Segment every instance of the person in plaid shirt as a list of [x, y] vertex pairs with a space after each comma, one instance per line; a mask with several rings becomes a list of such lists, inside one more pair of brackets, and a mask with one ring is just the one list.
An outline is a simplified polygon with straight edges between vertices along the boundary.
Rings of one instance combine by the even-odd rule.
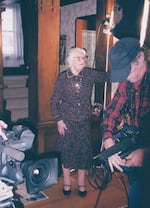
[[128, 208], [146, 208], [150, 206], [149, 201], [150, 200], [148, 196], [150, 192], [150, 166], [149, 162], [150, 144], [150, 72], [146, 55], [146, 50], [140, 47], [139, 41], [137, 39], [129, 37], [119, 39], [116, 43], [110, 50], [109, 55], [109, 59], [111, 67], [111, 74], [110, 76], [111, 82], [118, 82], [118, 87], [111, 102], [108, 105], [105, 110], [102, 125], [103, 134], [102, 139], [102, 145], [103, 149], [106, 149], [114, 145], [115, 145], [114, 131], [119, 123], [125, 118], [128, 113], [129, 117], [129, 124], [135, 126], [139, 128], [140, 134], [143, 140], [144, 148], [137, 149], [131, 153], [124, 159], [120, 158], [119, 154], [115, 154], [108, 158], [109, 165], [112, 172], [116, 169], [127, 174], [129, 178], [130, 186], [128, 194]]

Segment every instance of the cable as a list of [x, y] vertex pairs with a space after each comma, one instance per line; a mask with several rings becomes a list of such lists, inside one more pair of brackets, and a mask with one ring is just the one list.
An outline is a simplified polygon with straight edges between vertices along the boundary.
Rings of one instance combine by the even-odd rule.
[[99, 204], [100, 198], [102, 191], [100, 190], [97, 197], [96, 202], [94, 206], [94, 208], [97, 208], [98, 204]]
[[[110, 170], [109, 165], [107, 161], [100, 161], [99, 159], [95, 159], [97, 160], [94, 160], [92, 168], [88, 171], [88, 181], [92, 188], [93, 187], [94, 189], [98, 189], [99, 191], [94, 208], [98, 208], [97, 207], [99, 203], [102, 191], [105, 189], [111, 180], [112, 178], [112, 174]], [[122, 174], [123, 173], [118, 172], [114, 172], [114, 176], [116, 177], [123, 188], [124, 191], [126, 195], [127, 201], [128, 203], [128, 192], [127, 187], [125, 183], [124, 178]], [[119, 173], [119, 177], [118, 175]]]
[[106, 161], [100, 161], [99, 159], [95, 159], [93, 163], [93, 165], [91, 169], [91, 170], [88, 171], [88, 181], [91, 186], [96, 189], [99, 189], [99, 191], [94, 208], [97, 208], [98, 204], [100, 200], [100, 198], [102, 191], [106, 188], [112, 177], [111, 177], [112, 175], [109, 167], [108, 166], [108, 162]]

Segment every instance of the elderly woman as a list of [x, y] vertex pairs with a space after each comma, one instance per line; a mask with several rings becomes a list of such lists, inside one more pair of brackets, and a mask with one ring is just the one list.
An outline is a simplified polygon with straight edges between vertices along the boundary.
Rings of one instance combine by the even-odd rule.
[[57, 124], [58, 131], [60, 135], [58, 139], [58, 150], [60, 151], [61, 155], [63, 174], [64, 177], [63, 194], [68, 197], [71, 193], [71, 185], [70, 170], [74, 169], [78, 170], [78, 192], [79, 196], [84, 197], [87, 195], [85, 175], [87, 170], [91, 167], [92, 157], [91, 135], [90, 132], [90, 119], [92, 114], [91, 109], [91, 96], [94, 82], [103, 83], [110, 77], [106, 72], [102, 72], [94, 70], [85, 66], [87, 56], [85, 50], [77, 47], [70, 49], [67, 59], [67, 62], [69, 67], [58, 75], [50, 102], [51, 106], [51, 110], [54, 120]]

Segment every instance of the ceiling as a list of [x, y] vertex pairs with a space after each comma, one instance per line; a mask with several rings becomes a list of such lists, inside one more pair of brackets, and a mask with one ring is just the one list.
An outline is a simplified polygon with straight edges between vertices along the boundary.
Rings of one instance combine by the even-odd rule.
[[[60, 6], [68, 5], [71, 4], [84, 1], [86, 0], [60, 0]], [[13, 4], [13, 3], [21, 1], [22, 0], [0, 0], [0, 6], [7, 6]]]

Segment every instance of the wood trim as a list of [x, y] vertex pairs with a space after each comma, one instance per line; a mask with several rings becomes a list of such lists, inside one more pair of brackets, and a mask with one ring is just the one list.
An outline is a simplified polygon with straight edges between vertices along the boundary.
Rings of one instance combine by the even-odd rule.
[[42, 122], [48, 121], [52, 118], [51, 115], [49, 103], [50, 98], [52, 94], [53, 88], [55, 81], [57, 75], [59, 71], [59, 15], [60, 9], [58, 5], [59, 0], [55, 1], [50, 1], [44, 0], [46, 1], [42, 1], [42, 7], [41, 5], [41, 1], [37, 1], [39, 2], [38, 13], [38, 110], [39, 108], [38, 113], [39, 121]]
[[87, 20], [79, 19], [77, 17], [75, 24], [76, 32], [75, 36], [76, 40], [75, 38], [75, 43], [76, 47], [81, 47], [82, 49], [82, 31], [87, 29], [88, 21]]
[[[107, 39], [107, 35], [103, 33], [103, 29], [106, 27], [103, 24], [104, 21], [106, 17], [106, 14], [110, 14], [111, 10], [113, 6], [113, 0], [97, 0], [97, 8], [96, 27], [96, 69], [98, 69], [101, 71], [105, 71], [106, 67], [106, 61]], [[96, 102], [101, 103], [103, 104], [104, 100], [104, 85], [102, 88], [100, 85], [96, 84], [95, 88], [95, 92]], [[108, 82], [107, 87], [107, 95], [106, 102], [107, 104], [110, 100], [111, 94], [111, 86]], [[113, 44], [113, 37], [112, 34], [109, 40], [109, 46], [110, 48]]]

